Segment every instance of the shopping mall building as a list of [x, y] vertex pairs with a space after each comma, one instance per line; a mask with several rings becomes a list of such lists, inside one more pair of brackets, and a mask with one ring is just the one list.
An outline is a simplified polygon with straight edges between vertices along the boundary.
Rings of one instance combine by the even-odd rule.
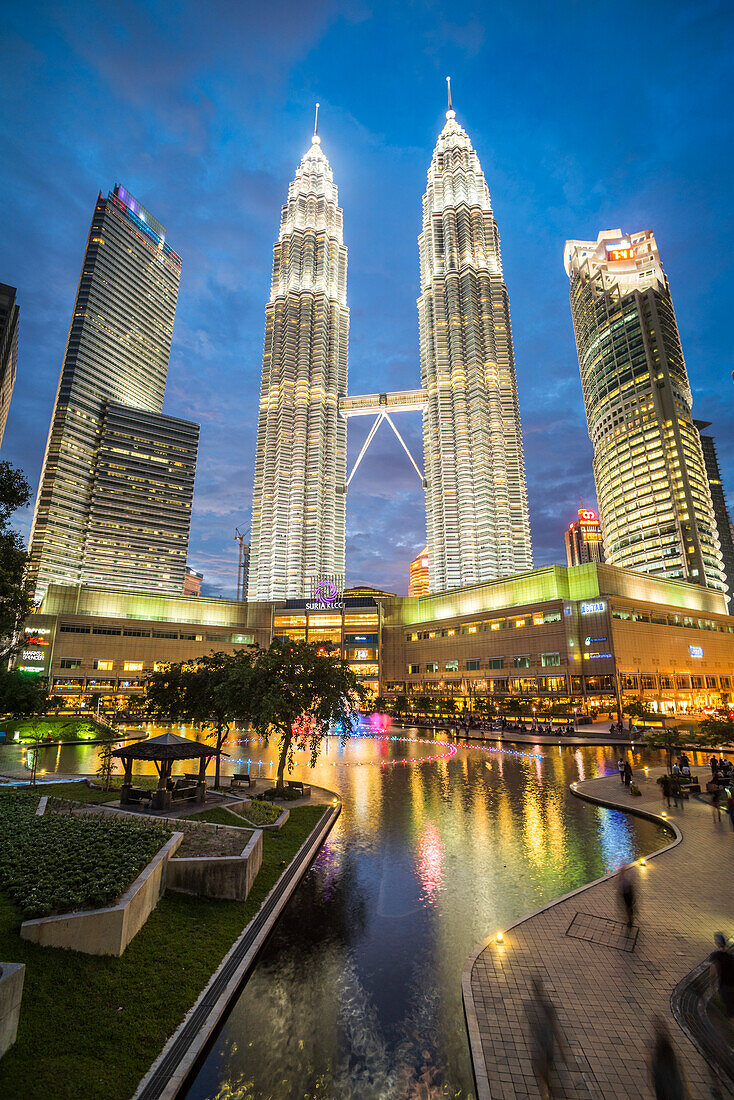
[[373, 589], [352, 589], [326, 602], [299, 600], [247, 604], [230, 600], [138, 593], [117, 589], [51, 585], [38, 612], [29, 618], [19, 666], [49, 679], [51, 691], [76, 703], [101, 696], [104, 706], [143, 693], [146, 673], [167, 662], [193, 659], [211, 651], [231, 652], [254, 642], [267, 646], [273, 637], [333, 644], [373, 693], [390, 697], [418, 695], [463, 697], [469, 704], [488, 696], [500, 704], [511, 697], [612, 710], [621, 701], [643, 698], [657, 711], [684, 712], [728, 703], [734, 680], [734, 619], [727, 614], [726, 598], [715, 590], [593, 563], [572, 567], [553, 566], [475, 586], [416, 597], [398, 597]]

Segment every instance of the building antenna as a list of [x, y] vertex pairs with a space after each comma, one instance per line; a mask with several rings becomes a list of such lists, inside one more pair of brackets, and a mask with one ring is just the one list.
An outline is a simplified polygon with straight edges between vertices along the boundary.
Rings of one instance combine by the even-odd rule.
[[313, 136], [315, 140], [318, 136], [318, 125], [319, 103], [317, 102], [315, 106], [315, 114], [314, 131]]
[[450, 112], [453, 108], [452, 107], [451, 84], [451, 79], [449, 75], [446, 78], [447, 83], [448, 95], [448, 109]]

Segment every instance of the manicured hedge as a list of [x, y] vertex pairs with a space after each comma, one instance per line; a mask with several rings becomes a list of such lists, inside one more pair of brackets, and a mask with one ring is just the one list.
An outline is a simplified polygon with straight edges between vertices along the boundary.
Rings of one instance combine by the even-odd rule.
[[28, 919], [80, 909], [101, 907], [115, 902], [140, 873], [170, 835], [170, 830], [161, 825], [147, 824], [99, 815], [48, 814], [41, 817], [34, 816], [39, 797], [28, 792], [2, 792], [0, 796], [0, 888], [16, 902]]
[[263, 801], [253, 800], [248, 806], [244, 806], [239, 810], [239, 814], [254, 825], [258, 826], [274, 824], [278, 819], [283, 811], [280, 807], [275, 806], [271, 803]]

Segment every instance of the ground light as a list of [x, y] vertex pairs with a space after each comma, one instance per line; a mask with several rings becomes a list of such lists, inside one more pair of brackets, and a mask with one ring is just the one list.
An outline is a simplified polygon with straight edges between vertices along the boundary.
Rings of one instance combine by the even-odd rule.
[[639, 863], [641, 867], [645, 867], [647, 864], [646, 865], [646, 861], [644, 858], [640, 858]]
[[504, 937], [502, 932], [498, 931], [495, 938], [497, 943], [500, 944], [504, 944]]

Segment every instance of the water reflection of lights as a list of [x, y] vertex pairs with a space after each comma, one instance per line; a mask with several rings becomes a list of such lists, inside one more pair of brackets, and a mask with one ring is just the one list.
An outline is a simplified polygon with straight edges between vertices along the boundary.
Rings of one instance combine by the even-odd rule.
[[[331, 761], [333, 767], [379, 766], [385, 768], [401, 765], [405, 766], [447, 760], [457, 755], [458, 749], [455, 744], [427, 739], [383, 734], [357, 733], [350, 736], [349, 741], [377, 741], [384, 745], [388, 742], [427, 745], [446, 751], [419, 757], [404, 757], [393, 760]], [[465, 748], [499, 755], [500, 759], [505, 756], [512, 756], [534, 760], [539, 763], [543, 758], [541, 754], [513, 750], [497, 746], [490, 746], [467, 742]], [[225, 743], [229, 745], [237, 745], [262, 744], [263, 738], [230, 738]], [[326, 734], [324, 739], [335, 738], [345, 744], [347, 739], [338, 734]], [[241, 759], [237, 763], [251, 763]]]
[[417, 853], [417, 872], [421, 882], [424, 896], [427, 901], [432, 901], [439, 891], [443, 884], [442, 870], [443, 854], [443, 848], [438, 830], [432, 823], [428, 823], [424, 828], [418, 840]]

